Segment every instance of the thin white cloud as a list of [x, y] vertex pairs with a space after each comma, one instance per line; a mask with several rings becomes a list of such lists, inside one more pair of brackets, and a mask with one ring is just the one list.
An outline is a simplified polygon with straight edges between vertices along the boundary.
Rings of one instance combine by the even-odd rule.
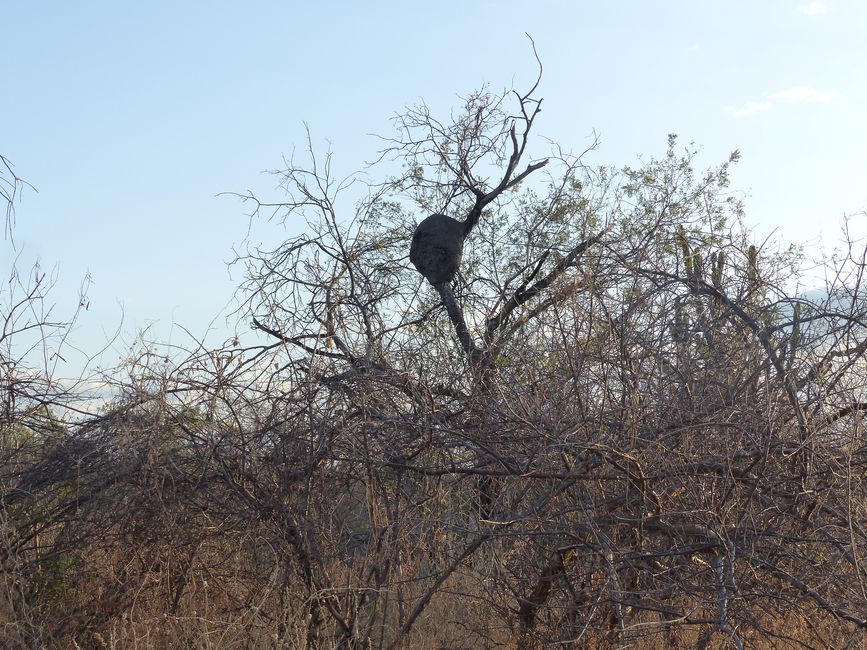
[[806, 85], [800, 85], [766, 95], [768, 101], [748, 101], [741, 107], [728, 106], [723, 109], [736, 119], [755, 113], [771, 110], [774, 106], [775, 101], [790, 103], [822, 103], [843, 102], [843, 95], [836, 91], [822, 91]]
[[754, 113], [770, 110], [773, 106], [772, 102], [759, 102], [749, 101], [743, 106], [738, 108], [731, 106], [724, 108], [725, 111], [730, 113], [735, 119]]
[[806, 5], [798, 7], [799, 12], [807, 16], [814, 16], [828, 13], [830, 11], [830, 7], [825, 3], [817, 1], [813, 1]]
[[788, 102], [809, 103], [828, 103], [842, 100], [842, 96], [839, 92], [833, 91], [821, 91], [811, 87], [802, 85], [783, 90], [770, 95], [771, 99], [776, 99]]

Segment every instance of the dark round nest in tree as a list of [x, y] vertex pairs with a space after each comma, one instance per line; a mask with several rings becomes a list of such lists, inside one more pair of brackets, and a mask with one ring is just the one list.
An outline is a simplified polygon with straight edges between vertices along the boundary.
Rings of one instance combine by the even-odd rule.
[[442, 214], [433, 214], [422, 221], [415, 230], [410, 247], [410, 260], [416, 268], [431, 284], [435, 285], [452, 281], [456, 275], [461, 261], [465, 232], [464, 223]]

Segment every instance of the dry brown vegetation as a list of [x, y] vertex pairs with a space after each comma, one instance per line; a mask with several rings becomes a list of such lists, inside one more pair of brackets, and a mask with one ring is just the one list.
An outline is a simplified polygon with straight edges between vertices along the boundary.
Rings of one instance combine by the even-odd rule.
[[[348, 217], [341, 196], [360, 187], [333, 180], [327, 158], [289, 165], [282, 173], [287, 199], [267, 206], [274, 218], [304, 215], [309, 234], [238, 258], [245, 272], [240, 313], [255, 329], [223, 348], [165, 352], [144, 343], [107, 382], [111, 393], [95, 414], [82, 385], [59, 385], [32, 354], [33, 332], [46, 360], [64, 344], [65, 325], [43, 319], [44, 277], [14, 275], [0, 295], [0, 643], [3, 647], [212, 648], [860, 647], [867, 627], [865, 507], [867, 346], [863, 243], [851, 242], [827, 269], [827, 286], [808, 295], [798, 289], [805, 276], [798, 252], [756, 246], [741, 225], [740, 204], [727, 188], [729, 162], [701, 174], [694, 170], [692, 152], [671, 139], [667, 155], [630, 170], [592, 169], [559, 149], [519, 185], [508, 186], [529, 164], [525, 149], [539, 104], [533, 95], [473, 93], [451, 122], [439, 122], [421, 105], [402, 114], [382, 158], [403, 172], [367, 189]], [[467, 243], [456, 295], [471, 341], [458, 341], [451, 316], [407, 261], [409, 238], [420, 213], [466, 214], [499, 186]]]

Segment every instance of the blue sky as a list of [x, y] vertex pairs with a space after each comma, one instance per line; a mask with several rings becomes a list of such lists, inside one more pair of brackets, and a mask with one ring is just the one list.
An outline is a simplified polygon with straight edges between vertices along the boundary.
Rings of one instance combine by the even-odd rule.
[[[123, 321], [124, 341], [149, 324], [154, 338], [186, 341], [176, 322], [201, 337], [216, 318], [216, 337], [226, 334], [221, 311], [230, 302], [237, 278], [231, 279], [224, 263], [248, 230], [244, 206], [219, 192], [253, 190], [267, 198], [280, 198], [274, 179], [261, 171], [280, 167], [282, 156], [303, 145], [305, 121], [318, 147], [330, 141], [338, 174], [351, 172], [373, 157], [379, 144], [368, 133], [390, 134], [390, 116], [421, 98], [443, 116], [465, 94], [487, 81], [494, 89], [531, 82], [536, 68], [524, 32], [532, 34], [545, 68], [540, 94], [546, 100], [536, 131], [577, 152], [585, 148], [595, 130], [602, 143], [586, 162], [622, 165], [663, 151], [670, 131], [702, 146], [705, 164], [720, 162], [735, 148], [743, 153], [732, 184], [746, 194], [747, 220], [759, 239], [772, 232], [784, 242], [834, 241], [843, 215], [864, 211], [867, 202], [867, 4], [861, 0], [662, 1], [556, 2], [447, 2], [425, 4], [401, 2], [146, 2], [9, 2], [2, 7], [0, 151], [39, 192], [26, 191], [18, 207], [16, 242], [23, 263], [39, 258], [44, 268], [59, 264], [58, 314], [67, 313], [83, 275], [92, 275], [91, 304], [73, 338], [90, 351]], [[253, 229], [254, 242], [274, 243], [304, 226]], [[5, 243], [0, 256], [12, 257]]]

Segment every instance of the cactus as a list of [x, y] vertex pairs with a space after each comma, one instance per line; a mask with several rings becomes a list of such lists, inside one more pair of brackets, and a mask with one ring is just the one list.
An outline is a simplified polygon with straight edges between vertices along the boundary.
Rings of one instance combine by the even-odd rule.
[[793, 323], [791, 335], [789, 342], [788, 358], [790, 367], [794, 361], [795, 353], [801, 342], [801, 334], [800, 321], [802, 312], [800, 303], [796, 303], [794, 306], [793, 315]]
[[687, 273], [688, 275], [690, 272], [690, 267], [691, 253], [685, 230], [683, 226], [679, 224], [677, 235], [678, 242], [681, 248]]
[[715, 255], [711, 254], [712, 280], [712, 284], [716, 289], [720, 290], [722, 286], [723, 275], [725, 260], [725, 253], [722, 251], [718, 251]]
[[700, 253], [697, 251], [693, 253], [692, 260], [692, 276], [697, 282], [701, 280], [703, 275], [703, 262]]
[[758, 280], [757, 250], [754, 244], [749, 246], [748, 253], [748, 277], [750, 284], [754, 287]]
[[673, 321], [671, 325], [672, 333], [672, 337], [674, 341], [679, 343], [684, 342], [688, 339], [688, 332], [690, 324], [688, 315], [685, 312], [680, 302], [677, 302]]

